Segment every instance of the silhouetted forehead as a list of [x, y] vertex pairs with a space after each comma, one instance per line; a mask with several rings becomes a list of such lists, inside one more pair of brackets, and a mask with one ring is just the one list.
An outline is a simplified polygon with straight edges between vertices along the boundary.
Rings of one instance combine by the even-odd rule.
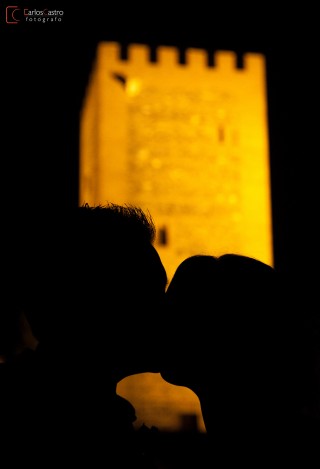
[[138, 257], [137, 263], [144, 271], [148, 276], [152, 276], [158, 283], [164, 290], [168, 281], [166, 271], [163, 265], [159, 254], [153, 245], [149, 244], [146, 244], [137, 249], [136, 253]]

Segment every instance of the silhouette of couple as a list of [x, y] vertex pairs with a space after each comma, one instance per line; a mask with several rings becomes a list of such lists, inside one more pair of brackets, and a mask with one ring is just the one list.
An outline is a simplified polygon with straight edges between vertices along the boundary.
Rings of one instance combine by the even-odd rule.
[[[15, 438], [6, 443], [23, 448], [23, 461], [27, 454], [35, 467], [56, 464], [81, 464], [93, 466], [101, 463], [120, 468], [158, 468], [156, 462], [149, 459], [147, 449], [141, 446], [134, 429], [135, 409], [129, 402], [116, 393], [117, 382], [133, 374], [147, 372], [159, 373], [168, 383], [189, 387], [199, 399], [210, 446], [210, 457], [217, 462], [221, 456], [226, 462], [271, 460], [277, 452], [295, 454], [295, 446], [300, 436], [301, 415], [299, 375], [296, 342], [297, 325], [292, 319], [288, 291], [273, 268], [256, 259], [236, 254], [226, 254], [219, 257], [200, 255], [185, 259], [178, 267], [168, 287], [166, 271], [154, 246], [155, 228], [151, 215], [134, 206], [122, 206], [111, 204], [94, 206], [88, 205], [50, 215], [49, 220], [36, 214], [37, 224], [30, 218], [28, 226], [37, 228], [26, 233], [19, 251], [19, 306], [26, 316], [38, 345], [27, 361], [22, 380], [19, 367], [10, 367], [7, 391], [6, 427]], [[13, 451], [12, 456], [20, 463], [21, 453]]]

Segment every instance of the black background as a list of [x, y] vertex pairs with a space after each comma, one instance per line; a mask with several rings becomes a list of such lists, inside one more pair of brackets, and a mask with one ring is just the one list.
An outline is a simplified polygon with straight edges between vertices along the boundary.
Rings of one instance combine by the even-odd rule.
[[[86, 6], [62, 6], [54, 3], [50, 8], [64, 10], [63, 22], [56, 24], [28, 24], [8, 25], [5, 21], [5, 5], [0, 7], [2, 104], [1, 109], [1, 169], [2, 205], [9, 215], [10, 220], [33, 208], [39, 211], [61, 206], [66, 207], [78, 204], [78, 161], [79, 113], [96, 45], [99, 40], [119, 41], [124, 47], [131, 43], [149, 44], [153, 49], [160, 45], [170, 45], [180, 48], [183, 61], [183, 49], [190, 47], [204, 48], [211, 52], [218, 50], [234, 50], [238, 55], [240, 64], [243, 52], [263, 52], [267, 59], [267, 76], [275, 265], [280, 270], [292, 272], [296, 269], [312, 276], [318, 248], [318, 125], [318, 83], [317, 16], [315, 12], [301, 7], [282, 11], [262, 5], [252, 8], [226, 3], [206, 6], [196, 3], [177, 6], [155, 3], [143, 7], [92, 2]], [[34, 5], [18, 5], [32, 9]], [[51, 6], [42, 4], [38, 9]]]

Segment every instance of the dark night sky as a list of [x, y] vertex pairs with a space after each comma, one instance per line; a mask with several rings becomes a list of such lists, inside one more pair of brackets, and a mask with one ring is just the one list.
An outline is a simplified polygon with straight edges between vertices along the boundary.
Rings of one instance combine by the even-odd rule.
[[[235, 50], [240, 56], [244, 52], [256, 51], [266, 54], [268, 67], [268, 95], [275, 252], [276, 265], [288, 271], [293, 267], [310, 268], [317, 238], [318, 189], [317, 176], [317, 116], [316, 105], [318, 98], [317, 52], [314, 40], [316, 30], [313, 24], [316, 19], [315, 13], [295, 10], [281, 13], [270, 9], [255, 11], [226, 4], [203, 8], [186, 6], [175, 13], [157, 3], [139, 12], [135, 7], [100, 5], [90, 2], [90, 7], [61, 7], [65, 14], [61, 25], [7, 25], [4, 20], [5, 8], [1, 9], [1, 28], [0, 39], [2, 94], [1, 145], [3, 205], [17, 204], [23, 211], [34, 205], [43, 208], [57, 205], [68, 206], [77, 204], [78, 121], [82, 98], [96, 44], [101, 39], [118, 41], [124, 45], [134, 42], [149, 44], [154, 47], [158, 45], [172, 45], [180, 48], [199, 47], [212, 51], [222, 49]], [[53, 4], [53, 9], [59, 9], [58, 4]]]

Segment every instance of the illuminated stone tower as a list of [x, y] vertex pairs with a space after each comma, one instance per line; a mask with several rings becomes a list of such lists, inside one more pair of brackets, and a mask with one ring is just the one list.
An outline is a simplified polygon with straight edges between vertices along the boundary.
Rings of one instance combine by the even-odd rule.
[[234, 52], [216, 52], [213, 67], [207, 67], [207, 53], [203, 50], [187, 50], [185, 64], [178, 64], [178, 51], [170, 47], [158, 47], [156, 62], [150, 62], [148, 46], [132, 44], [128, 50], [128, 60], [121, 60], [119, 44], [106, 42], [99, 45], [83, 110], [81, 139], [80, 202], [103, 203], [107, 201], [137, 204], [150, 211], [158, 229], [157, 247], [170, 278], [175, 268], [182, 259], [194, 253], [207, 253], [218, 254], [228, 251], [251, 255], [269, 264], [273, 264], [269, 167], [269, 158], [264, 55], [251, 53], [244, 56], [244, 68], [237, 69]]
[[138, 205], [150, 212], [155, 222], [158, 234], [156, 246], [167, 272], [169, 280], [178, 264], [189, 255], [201, 253], [218, 255], [224, 252], [233, 252], [255, 257], [269, 264], [273, 265], [272, 228], [266, 91], [265, 57], [261, 54], [249, 53], [243, 56], [243, 68], [236, 68], [236, 54], [230, 51], [217, 51], [214, 56], [214, 66], [208, 66], [208, 53], [200, 49], [186, 50], [186, 64], [180, 64], [178, 50], [172, 47], [158, 47], [156, 62], [149, 61], [150, 52], [148, 46], [135, 44], [129, 46], [127, 59], [121, 59], [119, 43], [103, 42], [99, 44], [84, 103], [81, 124], [80, 185], [80, 203], [126, 203]]

